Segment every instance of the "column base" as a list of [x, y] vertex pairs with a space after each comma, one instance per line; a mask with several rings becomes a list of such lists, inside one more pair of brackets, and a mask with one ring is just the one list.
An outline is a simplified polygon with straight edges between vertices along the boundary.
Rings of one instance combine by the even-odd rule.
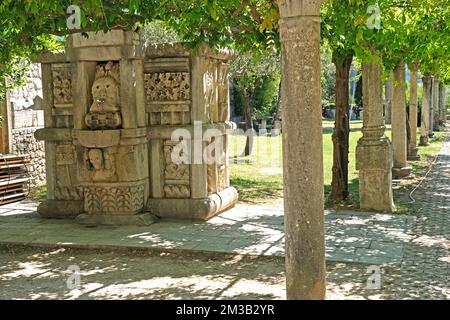
[[417, 161], [421, 159], [420, 155], [418, 153], [418, 148], [414, 147], [415, 148], [410, 148], [408, 151], [408, 155], [407, 160], [410, 161]]
[[429, 144], [428, 137], [425, 137], [421, 136], [420, 139], [419, 146], [425, 147], [430, 145]]
[[205, 221], [229, 209], [235, 205], [238, 199], [238, 195], [237, 190], [233, 187], [229, 187], [217, 193], [213, 194], [206, 198], [198, 199], [162, 199], [150, 198], [148, 201], [147, 210], [159, 218], [163, 218], [191, 220], [200, 220]]
[[363, 138], [359, 140], [356, 152], [357, 169], [359, 172], [360, 209], [367, 211], [375, 211], [391, 213], [395, 211], [395, 206], [393, 201], [392, 182], [392, 148], [390, 142], [385, 136], [378, 140], [367, 140]]
[[133, 214], [123, 215], [112, 215], [92, 214], [84, 213], [76, 216], [76, 221], [80, 224], [88, 226], [109, 225], [124, 225], [145, 226], [150, 225], [157, 222], [158, 219], [150, 213]]
[[84, 211], [84, 201], [75, 201], [53, 200], [46, 200], [40, 203], [37, 209], [38, 214], [43, 218], [56, 219], [72, 219], [74, 218]]
[[399, 179], [407, 177], [411, 174], [412, 169], [411, 167], [407, 167], [397, 168], [394, 167], [392, 170], [393, 178], [395, 179]]

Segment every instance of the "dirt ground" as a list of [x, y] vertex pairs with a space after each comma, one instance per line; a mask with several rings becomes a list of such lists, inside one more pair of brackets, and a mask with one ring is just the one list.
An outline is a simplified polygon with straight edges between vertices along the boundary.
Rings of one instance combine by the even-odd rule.
[[[71, 249], [45, 249], [25, 247], [0, 247], [0, 299], [181, 299], [285, 299], [284, 261], [280, 258], [239, 256], [241, 255], [156, 253], [145, 251], [105, 252]], [[365, 289], [369, 275], [366, 266], [357, 264], [329, 263], [327, 267], [328, 299], [372, 299], [389, 298], [385, 290], [369, 290]], [[73, 272], [79, 269], [79, 279]]]

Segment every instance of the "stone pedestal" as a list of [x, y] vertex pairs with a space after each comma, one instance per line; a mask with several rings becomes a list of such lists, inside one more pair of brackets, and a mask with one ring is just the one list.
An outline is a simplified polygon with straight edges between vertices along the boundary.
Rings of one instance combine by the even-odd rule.
[[418, 153], [417, 142], [417, 133], [418, 111], [418, 85], [417, 78], [418, 68], [418, 64], [412, 64], [410, 67], [410, 107], [409, 111], [410, 135], [410, 142], [408, 148], [408, 161], [416, 161], [421, 159]]
[[404, 64], [402, 61], [394, 70], [394, 84], [393, 89], [392, 112], [392, 134], [393, 156], [393, 176], [398, 179], [408, 176], [411, 172], [411, 167], [408, 167], [407, 162], [407, 132], [406, 123], [407, 119], [406, 114], [406, 97], [405, 74], [405, 69]]
[[425, 74], [422, 79], [423, 83], [423, 94], [422, 103], [421, 122], [420, 139], [419, 146], [429, 146], [429, 128], [430, 123], [429, 118], [430, 113], [431, 95], [431, 78], [430, 74]]
[[281, 55], [282, 67], [283, 157], [286, 249], [286, 278], [288, 299], [323, 299], [325, 295], [325, 252], [324, 229], [324, 198], [323, 175], [322, 120], [320, 70], [320, 0], [301, 0], [295, 1], [279, 0], [280, 17]]
[[[229, 116], [227, 66], [228, 54], [217, 53], [204, 46], [195, 54], [181, 45], [159, 46], [145, 49], [137, 34], [129, 31], [115, 30], [108, 33], [89, 33], [88, 39], [76, 33], [69, 36], [65, 55], [41, 55], [46, 128], [36, 132], [36, 138], [46, 141], [46, 156], [48, 191], [48, 200], [37, 209], [42, 216], [51, 218], [74, 217], [82, 224], [123, 224], [144, 225], [152, 223], [158, 218], [207, 219], [233, 206], [237, 200], [237, 191], [229, 185], [228, 162], [204, 163], [203, 152], [213, 142], [220, 141], [221, 148], [216, 149], [217, 159], [227, 159], [227, 133]], [[192, 146], [193, 154], [200, 154], [200, 162], [174, 163], [175, 150], [184, 144]], [[173, 132], [184, 129], [183, 141]], [[196, 120], [201, 122], [198, 131], [194, 125]]]
[[363, 210], [389, 212], [393, 212], [395, 209], [393, 201], [392, 186], [392, 147], [390, 141], [385, 135], [385, 129], [383, 115], [382, 84], [381, 79], [381, 63], [374, 61], [362, 65], [363, 81], [363, 106], [365, 111], [365, 115], [363, 123], [363, 136], [358, 142], [356, 153], [356, 167], [359, 172], [360, 188], [360, 208]]

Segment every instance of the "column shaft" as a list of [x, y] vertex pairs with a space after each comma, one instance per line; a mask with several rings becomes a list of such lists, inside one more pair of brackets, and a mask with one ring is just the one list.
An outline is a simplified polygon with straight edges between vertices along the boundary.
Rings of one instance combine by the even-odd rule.
[[288, 299], [323, 299], [325, 295], [325, 253], [324, 230], [324, 191], [323, 168], [322, 124], [320, 70], [320, 0], [278, 0], [281, 14], [280, 29], [282, 48], [282, 56], [283, 152], [285, 223], [286, 247], [286, 279]]

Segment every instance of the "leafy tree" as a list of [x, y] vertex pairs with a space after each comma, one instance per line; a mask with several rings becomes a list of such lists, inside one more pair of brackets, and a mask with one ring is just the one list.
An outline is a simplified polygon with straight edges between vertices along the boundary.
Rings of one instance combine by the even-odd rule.
[[[237, 89], [240, 93], [242, 98], [244, 109], [244, 116], [246, 124], [246, 131], [253, 130], [253, 118], [255, 110], [252, 107], [252, 101], [254, 98], [256, 89], [262, 85], [268, 78], [273, 77], [280, 73], [280, 65], [278, 53], [274, 52], [270, 54], [264, 54], [256, 52], [258, 53], [246, 53], [238, 55], [231, 65], [230, 72], [230, 78]], [[244, 155], [247, 156], [251, 154], [252, 144], [252, 138], [248, 135], [246, 143], [245, 151]]]

